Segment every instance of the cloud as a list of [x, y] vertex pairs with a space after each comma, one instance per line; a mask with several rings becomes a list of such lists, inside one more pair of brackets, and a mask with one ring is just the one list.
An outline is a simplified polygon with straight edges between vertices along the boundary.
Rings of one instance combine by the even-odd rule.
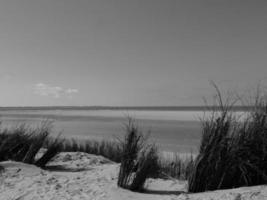
[[78, 93], [78, 90], [76, 89], [72, 89], [70, 88], [64, 91], [68, 94]]
[[38, 83], [34, 85], [34, 93], [41, 96], [50, 96], [55, 98], [59, 98], [63, 96], [67, 96], [72, 97], [71, 95], [79, 92], [78, 89], [74, 89], [70, 88], [65, 89], [61, 87], [57, 86], [51, 86], [47, 84], [42, 83]]

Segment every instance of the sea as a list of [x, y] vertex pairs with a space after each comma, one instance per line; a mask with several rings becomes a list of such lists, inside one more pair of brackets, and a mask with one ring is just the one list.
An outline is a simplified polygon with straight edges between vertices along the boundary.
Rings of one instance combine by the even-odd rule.
[[149, 142], [156, 144], [160, 150], [167, 152], [192, 153], [194, 154], [198, 152], [202, 131], [201, 133], [201, 120], [208, 113], [200, 110], [185, 109], [179, 110], [165, 109], [161, 110], [155, 109], [100, 109], [102, 108], [95, 109], [55, 108], [41, 109], [35, 108], [17, 108], [10, 109], [6, 108], [4, 109], [0, 109], [1, 128], [18, 126], [22, 124], [27, 124], [31, 126], [39, 126], [43, 123], [49, 121], [52, 125], [52, 130], [51, 134], [54, 136], [60, 135], [61, 137], [78, 139], [109, 140], [120, 140], [124, 137], [126, 129], [125, 128], [129, 117], [133, 119], [141, 132], [149, 137]]

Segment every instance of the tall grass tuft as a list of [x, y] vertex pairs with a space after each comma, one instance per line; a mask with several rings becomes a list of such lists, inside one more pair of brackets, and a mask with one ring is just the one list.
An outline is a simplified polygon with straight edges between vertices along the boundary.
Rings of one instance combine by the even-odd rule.
[[[35, 158], [40, 149], [47, 143], [48, 138], [51, 128], [51, 123], [43, 122], [40, 127], [34, 128], [30, 127], [25, 124], [20, 125], [10, 129], [5, 128], [0, 130], [0, 161], [11, 160], [32, 164], [36, 164]], [[50, 152], [50, 156], [47, 156], [46, 163], [54, 157], [59, 151], [54, 151], [52, 155], [51, 151], [52, 147], [48, 148], [47, 152]]]
[[122, 140], [122, 158], [121, 163], [118, 180], [118, 186], [122, 187], [123, 188], [128, 188], [130, 184], [131, 178], [132, 173], [136, 170], [137, 165], [136, 161], [139, 153], [143, 147], [144, 143], [144, 136], [139, 132], [138, 128], [133, 122], [130, 118], [126, 127], [126, 134], [124, 140], [123, 142]]
[[126, 134], [124, 139], [121, 143], [122, 147], [122, 155], [120, 169], [118, 177], [118, 183], [117, 181], [118, 186], [124, 188], [129, 189], [135, 191], [139, 191], [142, 189], [146, 179], [157, 174], [158, 170], [158, 159], [157, 150], [154, 145], [151, 146], [146, 143], [147, 138], [140, 131], [132, 119], [129, 118], [128, 123], [126, 126]]
[[130, 190], [135, 191], [141, 191], [144, 187], [145, 182], [147, 178], [157, 176], [159, 171], [158, 160], [158, 155], [156, 146], [150, 146], [146, 147], [141, 151], [139, 156], [137, 159], [137, 168], [135, 173], [131, 184], [130, 185]]
[[35, 163], [35, 165], [40, 166], [38, 167], [44, 168], [48, 162], [52, 160], [57, 154], [61, 152], [62, 146], [62, 139], [59, 138], [59, 135], [58, 137], [54, 139], [48, 144], [46, 152], [42, 155], [42, 157], [38, 159]]
[[42, 124], [41, 127], [36, 128], [33, 132], [30, 139], [30, 142], [28, 150], [22, 161], [26, 163], [33, 164], [35, 161], [35, 157], [36, 155], [43, 146], [48, 137], [51, 130], [51, 126], [50, 126], [46, 124]]
[[232, 105], [225, 103], [223, 103], [221, 94], [216, 85], [220, 110], [215, 110], [211, 116], [202, 121], [202, 139], [199, 154], [194, 162], [193, 169], [189, 179], [189, 192], [200, 192], [210, 190], [234, 188], [236, 187], [258, 185], [267, 183], [267, 103], [266, 98], [257, 96], [255, 101], [254, 108], [241, 121], [230, 109]]
[[[26, 125], [20, 125], [9, 131], [10, 130], [5, 129], [1, 130], [1, 134], [0, 155], [0, 161], [3, 161], [8, 159], [12, 159], [16, 160], [23, 159], [20, 157], [23, 157], [27, 151], [29, 136], [25, 134], [25, 131], [28, 129], [24, 126]], [[9, 133], [12, 132], [12, 134]]]

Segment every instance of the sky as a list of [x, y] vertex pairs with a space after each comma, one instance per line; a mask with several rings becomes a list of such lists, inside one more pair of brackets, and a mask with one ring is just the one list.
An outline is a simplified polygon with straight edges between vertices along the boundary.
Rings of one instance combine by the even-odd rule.
[[261, 0], [127, 0], [0, 0], [0, 106], [93, 106], [97, 105], [110, 106], [180, 106], [203, 105], [202, 98], [211, 96], [215, 92], [210, 84], [211, 80], [215, 82], [224, 90], [233, 90], [244, 91], [258, 83], [265, 84], [267, 80], [267, 1]]

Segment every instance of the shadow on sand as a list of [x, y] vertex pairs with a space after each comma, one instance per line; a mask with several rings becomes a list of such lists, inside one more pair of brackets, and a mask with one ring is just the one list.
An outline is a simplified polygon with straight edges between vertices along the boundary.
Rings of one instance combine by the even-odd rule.
[[51, 166], [47, 166], [43, 169], [50, 171], [65, 172], [75, 172], [88, 171], [92, 169], [90, 168], [73, 168], [67, 167], [63, 165], [49, 165]]
[[159, 190], [155, 190], [145, 189], [141, 192], [147, 194], [151, 194], [166, 195], [177, 195], [184, 194], [187, 192], [181, 191], [173, 191]]

